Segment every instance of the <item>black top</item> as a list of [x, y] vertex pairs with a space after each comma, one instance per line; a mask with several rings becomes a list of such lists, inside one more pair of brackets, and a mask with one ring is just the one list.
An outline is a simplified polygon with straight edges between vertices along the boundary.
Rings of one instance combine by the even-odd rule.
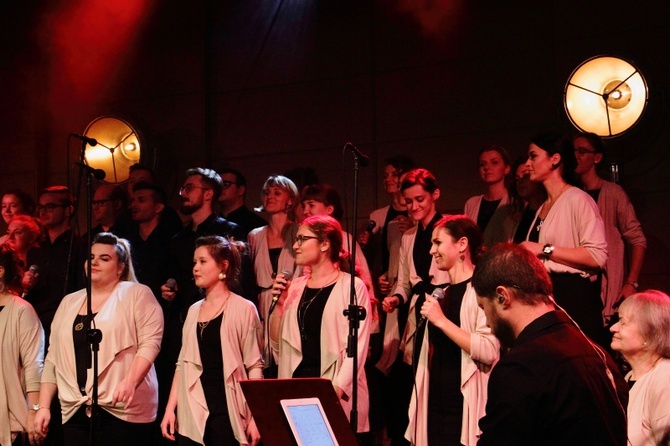
[[268, 249], [271, 266], [272, 266], [273, 276], [276, 276], [278, 268], [279, 259], [282, 249], [283, 248], [272, 248]]
[[601, 189], [594, 189], [592, 190], [585, 190], [594, 200], [597, 204]]
[[535, 216], [537, 210], [530, 209], [530, 207], [526, 206], [523, 211], [516, 231], [513, 238], [514, 243], [520, 243], [526, 240], [526, 236], [528, 235], [528, 231], [533, 223]]
[[[502, 357], [491, 373], [488, 388], [488, 399], [485, 416], [479, 422], [482, 433], [477, 446], [534, 445], [584, 445], [623, 446], [627, 443], [625, 410], [628, 398], [628, 388], [609, 355], [601, 350], [597, 350], [572, 323], [564, 312], [552, 311], [537, 318], [523, 329], [509, 352]], [[604, 365], [607, 365], [616, 385], [616, 392]]]
[[530, 232], [528, 235], [528, 241], [535, 242], [539, 242], [539, 236], [541, 229], [544, 220], [539, 217], [539, 215], [538, 215], [534, 222]]
[[[74, 347], [77, 382], [82, 395], [87, 395], [85, 391], [87, 376], [87, 370], [91, 362], [91, 349], [87, 339], [87, 320], [88, 318], [86, 314], [82, 315], [78, 314], [73, 323], [73, 341]], [[97, 313], [94, 313], [93, 316], [94, 318]]]
[[84, 266], [85, 247], [79, 237], [74, 237], [72, 257], [69, 263], [68, 261], [72, 232], [68, 229], [51, 243], [48, 237], [37, 247], [31, 248], [28, 252], [26, 265], [35, 265], [40, 269], [34, 287], [30, 289], [26, 295], [26, 300], [31, 303], [39, 317], [45, 332], [46, 343], [48, 343], [52, 320], [61, 301], [65, 295], [85, 287], [84, 274]]
[[481, 230], [483, 232], [497, 209], [502, 199], [492, 201], [486, 200], [482, 198], [479, 210], [477, 217], [477, 224]]
[[224, 217], [229, 221], [238, 224], [246, 234], [256, 228], [265, 226], [269, 223], [256, 213], [250, 210], [244, 205], [230, 212]]
[[429, 253], [432, 243], [431, 238], [434, 225], [443, 216], [439, 213], [436, 214], [424, 230], [420, 222], [417, 226], [417, 233], [413, 247], [413, 263], [418, 276], [421, 277], [422, 281], [427, 284], [430, 282], [429, 272], [432, 259], [430, 252]]
[[397, 210], [392, 207], [394, 206], [389, 206], [389, 210], [388, 210], [382, 231], [381, 243], [382, 247], [381, 256], [382, 267], [381, 271], [384, 272], [388, 271], [390, 254], [388, 246], [388, 226], [389, 222], [393, 220], [399, 216], [408, 216], [407, 210], [401, 211]]
[[219, 415], [228, 413], [227, 409], [223, 368], [223, 360], [221, 340], [220, 334], [223, 317], [223, 312], [213, 319], [209, 321], [205, 327], [201, 329], [203, 324], [199, 322], [196, 325], [196, 333], [203, 369], [200, 378], [208, 408], [211, 415]]
[[[435, 410], [443, 412], [448, 409], [462, 411], [462, 394], [460, 389], [461, 379], [461, 349], [439, 329], [428, 323], [430, 345], [432, 354], [430, 368], [429, 399], [429, 411]], [[460, 327], [460, 313], [463, 297], [470, 279], [463, 282], [448, 286], [445, 291], [445, 297], [439, 301], [440, 306], [447, 319]], [[460, 424], [457, 430], [460, 434]]]
[[320, 377], [321, 365], [321, 329], [323, 314], [326, 304], [335, 284], [335, 283], [319, 289], [305, 287], [302, 297], [298, 305], [297, 320], [301, 335], [302, 349], [302, 353], [303, 359], [294, 372], [292, 377]]

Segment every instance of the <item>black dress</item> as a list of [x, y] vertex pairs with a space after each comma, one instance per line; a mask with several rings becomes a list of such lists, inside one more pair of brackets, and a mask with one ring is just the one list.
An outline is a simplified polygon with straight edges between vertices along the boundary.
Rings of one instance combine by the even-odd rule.
[[[460, 441], [463, 411], [463, 397], [460, 389], [461, 383], [461, 349], [439, 329], [427, 322], [429, 333], [429, 371], [428, 422], [427, 424], [429, 445], [461, 445]], [[439, 301], [440, 307], [447, 318], [456, 325], [460, 327], [460, 313], [463, 297], [470, 279], [447, 287], [444, 298]]]
[[[203, 369], [200, 379], [209, 412], [205, 427], [203, 439], [206, 446], [224, 446], [239, 445], [236, 439], [230, 422], [225, 391], [225, 385], [222, 350], [220, 334], [223, 317], [223, 313], [206, 323], [203, 329], [201, 322], [196, 325], [196, 333]], [[199, 444], [186, 437], [177, 436], [177, 445], [195, 445]]]

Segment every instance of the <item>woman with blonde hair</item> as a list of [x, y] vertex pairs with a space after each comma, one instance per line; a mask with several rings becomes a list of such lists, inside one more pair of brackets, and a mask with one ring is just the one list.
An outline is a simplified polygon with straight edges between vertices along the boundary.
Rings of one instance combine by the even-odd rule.
[[294, 183], [288, 178], [281, 175], [271, 175], [264, 184], [261, 195], [264, 210], [268, 216], [268, 225], [253, 230], [249, 233], [247, 238], [251, 251], [257, 285], [259, 289], [258, 304], [261, 319], [264, 323], [265, 331], [263, 341], [264, 361], [267, 369], [265, 377], [276, 377], [276, 370], [269, 349], [269, 338], [267, 322], [273, 299], [272, 288], [274, 280], [278, 273], [289, 272], [293, 275], [298, 275], [299, 271], [296, 267], [292, 245], [298, 226], [294, 221], [294, 209], [299, 203], [298, 191]]
[[163, 332], [163, 313], [150, 288], [137, 282], [132, 265], [129, 242], [110, 233], [101, 233], [95, 236], [91, 249], [91, 296], [92, 320], [88, 317], [86, 288], [65, 296], [61, 302], [52, 323], [50, 341], [40, 388], [39, 409], [35, 417], [35, 430], [45, 437], [51, 416], [49, 409], [52, 398], [58, 393], [62, 411], [64, 442], [69, 446], [88, 444], [91, 421], [93, 374], [87, 367], [91, 352], [85, 327], [89, 324], [102, 331], [103, 339], [99, 344], [98, 363], [99, 406], [96, 427], [98, 445], [144, 446], [152, 431], [157, 414], [158, 398], [158, 385], [153, 363], [159, 351]]
[[660, 443], [670, 431], [670, 297], [661, 291], [649, 290], [634, 294], [625, 299], [619, 308], [619, 321], [611, 327], [613, 337], [611, 345], [612, 349], [621, 353], [631, 366], [631, 370], [626, 376], [630, 389], [627, 412], [628, 420], [628, 444], [632, 446], [650, 446], [667, 443]]

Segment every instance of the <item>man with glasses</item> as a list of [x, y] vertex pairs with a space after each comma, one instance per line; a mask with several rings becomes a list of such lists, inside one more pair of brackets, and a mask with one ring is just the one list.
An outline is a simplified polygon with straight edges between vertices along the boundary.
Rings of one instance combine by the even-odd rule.
[[[84, 246], [80, 239], [71, 232], [71, 220], [74, 210], [74, 198], [66, 186], [52, 186], [40, 191], [37, 208], [39, 219], [45, 230], [46, 236], [39, 246], [30, 249], [27, 256], [27, 264], [32, 271], [27, 271], [24, 276], [23, 285], [27, 292], [25, 297], [34, 307], [39, 317], [45, 332], [45, 354], [48, 349], [49, 338], [52, 320], [63, 297], [67, 294], [83, 288], [85, 284], [84, 279]], [[49, 428], [48, 444], [62, 444], [61, 418], [58, 398], [54, 398], [51, 410], [51, 421]]]
[[[117, 223], [120, 216], [126, 208], [126, 196], [124, 191], [121, 187], [107, 184], [102, 184], [95, 191], [92, 203], [92, 211], [93, 221], [98, 224], [90, 230], [92, 239], [96, 235], [102, 232], [110, 232], [120, 237], [125, 237], [126, 235], [123, 229]], [[87, 242], [88, 238], [85, 234], [81, 239]]]
[[[166, 320], [161, 355], [175, 365], [181, 345], [182, 326], [190, 306], [202, 297], [193, 280], [193, 259], [196, 239], [203, 236], [216, 235], [246, 242], [246, 233], [237, 225], [214, 213], [213, 206], [217, 201], [223, 188], [221, 177], [213, 170], [199, 167], [187, 170], [185, 182], [179, 191], [181, 202], [179, 212], [191, 218], [191, 222], [172, 238], [170, 249], [170, 278], [175, 279], [176, 284], [173, 288], [166, 284], [161, 287], [161, 297], [169, 302], [169, 320]], [[244, 253], [242, 257], [241, 273], [239, 279], [240, 286], [231, 290], [255, 302], [258, 294], [252, 264], [248, 253]]]
[[242, 173], [235, 169], [228, 168], [218, 171], [221, 177], [223, 189], [218, 201], [221, 208], [221, 215], [229, 221], [236, 223], [242, 227], [243, 231], [247, 234], [253, 229], [268, 225], [267, 221], [254, 212], [248, 209], [245, 204], [246, 192], [246, 179]]
[[[606, 322], [613, 324], [617, 320], [611, 321], [613, 315], [617, 312], [618, 302], [638, 291], [638, 282], [646, 251], [647, 241], [627, 193], [616, 183], [603, 180], [598, 174], [597, 170], [604, 160], [605, 147], [600, 137], [592, 133], [579, 133], [573, 140], [577, 162], [575, 172], [581, 183], [583, 188], [596, 202], [604, 223], [609, 254], [601, 284], [601, 297], [604, 306], [603, 315]], [[626, 266], [626, 253], [629, 261]]]
[[552, 282], [542, 262], [538, 257], [519, 245], [499, 244], [490, 249], [478, 262], [472, 280], [479, 306], [484, 310], [488, 325], [508, 351], [494, 367], [489, 378], [486, 414], [478, 423], [482, 431], [478, 446], [533, 445], [626, 445], [626, 409], [628, 397], [628, 386], [607, 353], [584, 335], [571, 318], [555, 304], [552, 295]]

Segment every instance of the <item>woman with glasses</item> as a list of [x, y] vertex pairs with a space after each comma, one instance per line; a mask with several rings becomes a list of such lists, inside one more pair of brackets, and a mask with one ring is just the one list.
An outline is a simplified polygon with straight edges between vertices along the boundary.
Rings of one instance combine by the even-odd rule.
[[165, 414], [161, 426], [163, 436], [185, 446], [203, 444], [209, 446], [256, 445], [260, 437], [239, 384], [241, 380], [262, 378], [263, 365], [260, 346], [262, 330], [257, 311], [253, 304], [241, 296], [230, 291], [230, 285], [238, 279], [241, 262], [241, 252], [246, 245], [218, 236], [199, 237], [195, 245], [193, 273], [196, 285], [205, 291], [205, 297], [190, 307], [184, 324], [181, 349]]
[[604, 226], [596, 204], [588, 194], [576, 187], [575, 167], [577, 163], [572, 142], [557, 132], [543, 132], [531, 138], [526, 165], [531, 181], [541, 182], [547, 193], [547, 198], [538, 210], [522, 246], [543, 260], [552, 280], [555, 301], [576, 321], [585, 334], [605, 348], [609, 345], [608, 336], [603, 325], [599, 275], [608, 258], [608, 253]]
[[264, 209], [268, 216], [268, 225], [252, 230], [248, 236], [257, 284], [260, 290], [258, 297], [259, 312], [265, 325], [265, 332], [263, 345], [265, 365], [267, 369], [265, 373], [265, 377], [276, 377], [276, 370], [269, 350], [268, 318], [273, 299], [272, 288], [275, 279], [278, 273], [289, 273], [293, 275], [298, 275], [300, 270], [296, 268], [295, 258], [292, 248], [293, 240], [297, 231], [297, 225], [294, 221], [294, 208], [298, 203], [299, 198], [296, 186], [289, 178], [279, 175], [271, 175], [263, 186], [261, 196]]
[[50, 402], [57, 394], [60, 401], [65, 445], [88, 445], [91, 422], [91, 397], [93, 389], [93, 374], [87, 365], [91, 359], [91, 348], [88, 342], [87, 329], [89, 324], [103, 333], [98, 355], [98, 418], [96, 422], [96, 445], [144, 446], [154, 429], [158, 403], [158, 385], [153, 363], [159, 351], [163, 332], [163, 312], [150, 289], [136, 281], [128, 242], [110, 233], [100, 233], [96, 237], [91, 248], [90, 267], [92, 320], [88, 315], [86, 288], [68, 295], [62, 299], [52, 323], [50, 340], [40, 387], [39, 409], [35, 417], [35, 431], [46, 437], [50, 418], [58, 416], [50, 413]]
[[[280, 296], [276, 307], [270, 319], [270, 328], [273, 353], [277, 355], [280, 378], [318, 377], [330, 379], [346, 415], [350, 416], [353, 381], [353, 358], [347, 357], [347, 342], [349, 331], [349, 322], [342, 312], [349, 307], [351, 280], [354, 280], [357, 305], [362, 306], [370, 315], [370, 302], [366, 285], [359, 279], [343, 271], [348, 267], [348, 254], [343, 249], [342, 229], [339, 223], [331, 216], [312, 216], [304, 220], [298, 230], [293, 247], [298, 265], [309, 268], [310, 273], [287, 282], [282, 277], [275, 281], [274, 292]], [[357, 348], [358, 368], [357, 384], [358, 388], [358, 432], [369, 432], [367, 382], [364, 366], [368, 348], [371, 321], [368, 317], [360, 323]]]
[[479, 175], [487, 191], [482, 195], [472, 197], [465, 202], [464, 213], [477, 223], [483, 234], [483, 242], [485, 246], [491, 246], [496, 243], [509, 241], [512, 237], [514, 228], [509, 216], [513, 213], [513, 209], [508, 189], [511, 182], [511, 160], [508, 151], [500, 146], [492, 145], [482, 148], [478, 155]]

